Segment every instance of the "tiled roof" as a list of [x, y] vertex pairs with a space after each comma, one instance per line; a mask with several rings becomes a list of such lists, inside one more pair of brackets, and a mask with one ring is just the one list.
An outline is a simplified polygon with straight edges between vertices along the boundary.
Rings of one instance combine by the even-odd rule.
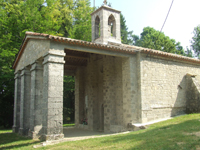
[[54, 36], [47, 34], [30, 32], [26, 32], [26, 36], [23, 42], [19, 52], [17, 56], [13, 65], [14, 70], [22, 54], [29, 39], [36, 39], [51, 40], [64, 43], [73, 45], [77, 45], [86, 47], [102, 49], [105, 50], [118, 52], [123, 53], [134, 54], [138, 52], [145, 53], [150, 56], [158, 56], [170, 58], [178, 60], [186, 61], [196, 63], [200, 63], [200, 60], [192, 58], [179, 55], [170, 53], [164, 52], [158, 50], [154, 50], [146, 48], [135, 46], [123, 44], [119, 45], [113, 45], [109, 44], [107, 45], [90, 42], [79, 40], [68, 38], [56, 36]]

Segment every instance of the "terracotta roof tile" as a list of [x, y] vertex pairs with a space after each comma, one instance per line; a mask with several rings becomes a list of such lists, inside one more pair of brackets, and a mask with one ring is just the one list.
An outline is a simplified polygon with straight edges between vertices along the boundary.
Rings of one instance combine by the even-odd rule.
[[[46, 39], [53, 40], [58, 42], [62, 42], [74, 45], [79, 45], [87, 47], [91, 47], [95, 48], [102, 49], [110, 51], [117, 51], [117, 52], [133, 54], [139, 51], [139, 52], [144, 53], [148, 55], [154, 55], [158, 56], [171, 58], [175, 58], [179, 60], [187, 61], [189, 62], [200, 63], [200, 60], [192, 58], [179, 55], [170, 53], [164, 52], [157, 50], [150, 49], [136, 46], [130, 45], [122, 44], [118, 46], [114, 45], [110, 45], [98, 44], [96, 43], [79, 40], [63, 37], [55, 36], [47, 34], [42, 33], [26, 32], [26, 36], [24, 40], [22, 45], [13, 65], [14, 70], [16, 66], [26, 45], [29, 39], [34, 38], [32, 39], [36, 39], [33, 37], [36, 36], [45, 37]], [[31, 37], [26, 37], [30, 35]]]

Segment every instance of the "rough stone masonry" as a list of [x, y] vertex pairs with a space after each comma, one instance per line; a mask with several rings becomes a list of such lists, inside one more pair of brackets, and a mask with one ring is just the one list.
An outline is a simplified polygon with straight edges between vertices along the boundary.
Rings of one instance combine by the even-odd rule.
[[[120, 11], [113, 9], [105, 4], [91, 14], [92, 20], [92, 42], [89, 42], [39, 33], [27, 32], [22, 45], [13, 65], [15, 72], [15, 88], [13, 132], [23, 135], [27, 135], [33, 138], [41, 138], [47, 140], [56, 140], [64, 137], [63, 132], [63, 79], [64, 75], [68, 75], [75, 76], [75, 124], [77, 128], [108, 132], [119, 132], [129, 130], [131, 125], [137, 123], [145, 123], [189, 112], [200, 112], [200, 101], [199, 97], [200, 93], [199, 79], [200, 71], [200, 60], [140, 47], [121, 44], [120, 25]], [[81, 124], [83, 119], [87, 119], [88, 125]]]

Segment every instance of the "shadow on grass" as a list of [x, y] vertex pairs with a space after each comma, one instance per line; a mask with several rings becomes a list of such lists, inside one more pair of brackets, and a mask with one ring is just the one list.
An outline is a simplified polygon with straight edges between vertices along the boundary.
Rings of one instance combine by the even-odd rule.
[[26, 146], [28, 146], [33, 144], [40, 143], [40, 141], [35, 141], [30, 138], [26, 137], [23, 137], [15, 133], [1, 133], [0, 136], [0, 149], [9, 149], [20, 148]]
[[108, 145], [112, 144], [114, 145], [118, 143], [125, 146], [125, 149], [189, 149], [196, 149], [196, 146], [200, 146], [200, 136], [197, 136], [191, 133], [200, 132], [200, 123], [199, 119], [195, 119], [197, 120], [192, 120], [183, 122], [178, 124], [166, 125], [160, 127], [155, 129], [156, 128], [150, 128], [146, 130], [140, 131], [136, 133], [133, 132], [128, 134], [122, 135], [114, 136], [111, 138], [106, 138], [106, 140], [102, 140], [102, 143]]

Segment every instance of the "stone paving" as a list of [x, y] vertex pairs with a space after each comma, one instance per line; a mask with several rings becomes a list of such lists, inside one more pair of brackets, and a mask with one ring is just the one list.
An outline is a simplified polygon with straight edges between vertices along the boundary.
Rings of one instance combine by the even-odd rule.
[[96, 138], [108, 136], [120, 134], [123, 134], [130, 133], [129, 131], [125, 132], [117, 133], [107, 133], [95, 131], [86, 130], [73, 127], [64, 127], [63, 130], [64, 135], [64, 139], [58, 140], [48, 141], [42, 142], [38, 145], [35, 145], [32, 147], [36, 148], [44, 146], [57, 144], [62, 142], [73, 141], [82, 140], [92, 138]]

